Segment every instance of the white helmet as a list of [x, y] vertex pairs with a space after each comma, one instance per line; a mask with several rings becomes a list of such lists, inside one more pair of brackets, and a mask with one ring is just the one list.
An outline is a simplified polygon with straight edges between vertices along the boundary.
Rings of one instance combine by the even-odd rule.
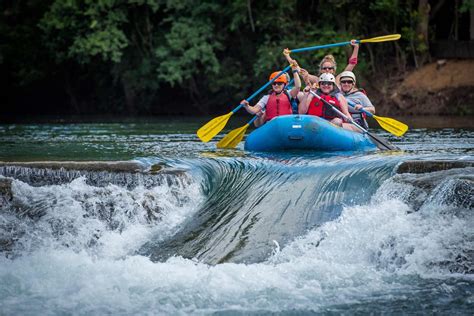
[[323, 73], [319, 78], [319, 82], [331, 82], [335, 84], [336, 84], [335, 76], [329, 73]]
[[340, 75], [340, 77], [341, 81], [344, 77], [350, 78], [354, 81], [354, 85], [356, 82], [356, 78], [355, 74], [351, 71], [343, 71]]

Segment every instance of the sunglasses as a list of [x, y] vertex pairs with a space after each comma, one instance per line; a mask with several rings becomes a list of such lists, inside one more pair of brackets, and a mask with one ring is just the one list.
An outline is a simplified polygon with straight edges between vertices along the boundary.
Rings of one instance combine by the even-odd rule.
[[320, 85], [323, 86], [323, 85], [326, 86], [330, 86], [334, 84], [331, 82], [320, 82]]
[[285, 83], [279, 82], [273, 82], [272, 85], [282, 85]]
[[352, 84], [355, 83], [351, 80], [344, 80], [342, 81], [343, 80], [339, 81], [342, 83], [340, 84]]
[[325, 70], [332, 70], [335, 68], [333, 67], [323, 67], [320, 69]]

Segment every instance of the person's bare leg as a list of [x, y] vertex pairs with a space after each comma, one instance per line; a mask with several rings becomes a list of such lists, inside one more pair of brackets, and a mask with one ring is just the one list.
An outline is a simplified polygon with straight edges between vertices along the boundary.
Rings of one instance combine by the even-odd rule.
[[343, 123], [342, 126], [344, 129], [348, 130], [362, 133], [362, 131], [354, 125], [349, 123]]
[[335, 118], [330, 121], [330, 122], [334, 124], [335, 125], [340, 126], [338, 127], [343, 127], [343, 121], [339, 118]]

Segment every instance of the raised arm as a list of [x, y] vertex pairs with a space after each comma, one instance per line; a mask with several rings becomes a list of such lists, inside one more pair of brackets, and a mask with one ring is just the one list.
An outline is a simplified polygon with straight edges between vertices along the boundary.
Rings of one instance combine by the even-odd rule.
[[283, 54], [290, 65], [291, 65], [296, 62], [295, 60], [290, 57], [290, 50], [287, 48], [286, 47], [283, 51]]
[[300, 68], [296, 61], [292, 64], [292, 70], [294, 81], [294, 85], [293, 87], [290, 91], [290, 95], [294, 98], [296, 98], [301, 89], [301, 80], [299, 74]]
[[308, 73], [308, 71], [304, 69], [301, 69], [301, 73], [303, 77], [303, 81], [304, 80], [306, 85], [309, 86], [313, 86], [313, 84], [317, 84], [319, 80], [318, 76], [313, 75]]
[[353, 47], [353, 51], [351, 56], [349, 59], [348, 65], [346, 66], [345, 71], [353, 71], [353, 70], [357, 64], [358, 60], [359, 45], [355, 39], [353, 39], [351, 40], [351, 44]]
[[296, 60], [292, 59], [290, 56], [290, 52], [288, 48], [284, 49], [283, 54], [289, 63], [291, 67], [293, 75], [294, 81], [294, 85], [290, 92], [291, 97], [296, 98], [301, 89], [301, 80], [299, 76], [300, 67], [299, 66]]
[[304, 82], [306, 86], [310, 87], [312, 83], [311, 83], [310, 79], [310, 75], [307, 70], [306, 70], [302, 68], [300, 68], [300, 72], [299, 72], [301, 75]]
[[[359, 45], [355, 39], [353, 39], [351, 40], [351, 44], [353, 47], [353, 51], [348, 63], [348, 64], [344, 70], [345, 71], [353, 71], [358, 62], [358, 59]], [[341, 89], [340, 82], [340, 75], [339, 73], [336, 77], [336, 83], [339, 88], [340, 89]]]

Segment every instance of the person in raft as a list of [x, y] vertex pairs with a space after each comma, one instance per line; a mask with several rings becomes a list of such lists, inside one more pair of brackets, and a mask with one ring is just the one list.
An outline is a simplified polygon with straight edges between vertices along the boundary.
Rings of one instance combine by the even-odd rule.
[[[305, 101], [306, 96], [304, 92], [300, 91], [299, 90], [296, 97], [292, 99], [293, 109], [294, 109], [293, 113], [296, 114], [298, 113], [298, 104]], [[283, 54], [287, 60], [290, 65], [298, 65], [297, 61], [296, 60], [291, 58], [290, 56], [290, 52], [292, 52], [287, 48], [283, 49]], [[299, 74], [302, 68], [298, 67], [297, 66], [297, 70], [293, 70], [293, 73], [297, 72]], [[306, 88], [307, 86], [312, 83], [306, 82], [305, 82]], [[301, 83], [301, 78], [300, 81]]]
[[[341, 92], [348, 102], [354, 104], [355, 107], [349, 106], [349, 111], [352, 117], [356, 123], [365, 128], [368, 129], [368, 125], [366, 121], [366, 114], [359, 112], [362, 108], [370, 113], [375, 114], [375, 108], [366, 94], [364, 90], [356, 88], [356, 78], [355, 74], [351, 71], [345, 71], [340, 74], [340, 78]], [[357, 129], [354, 125], [353, 128], [355, 130]]]
[[[300, 103], [299, 110], [299, 114], [303, 114], [314, 115], [325, 119], [336, 125], [349, 130], [353, 130], [351, 124], [344, 123], [343, 119], [339, 117], [335, 111], [321, 100], [309, 93], [307, 93], [306, 102]], [[346, 100], [338, 90], [336, 86], [336, 81], [334, 75], [329, 73], [324, 73], [318, 78], [319, 84], [319, 88], [314, 92], [336, 108], [346, 116], [350, 117]]]
[[[271, 90], [257, 102], [254, 106], [250, 106], [248, 101], [242, 99], [241, 103], [249, 113], [259, 116], [254, 122], [255, 126], [258, 127], [269, 121], [275, 117], [285, 115], [293, 115], [291, 98], [296, 98], [301, 87], [301, 81], [298, 72], [299, 65], [295, 63], [291, 65], [294, 78], [294, 86], [290, 91], [286, 90], [286, 86], [288, 83], [288, 78], [285, 73], [281, 75], [273, 81]], [[277, 71], [270, 74], [269, 81], [273, 80], [281, 71]]]
[[[324, 73], [328, 73], [333, 74], [336, 78], [336, 83], [338, 88], [341, 88], [339, 83], [340, 79], [340, 75], [336, 75], [337, 68], [337, 64], [333, 55], [326, 55], [320, 63], [319, 76]], [[349, 41], [353, 47], [353, 51], [351, 56], [348, 61], [348, 64], [344, 70], [345, 71], [353, 71], [358, 62], [359, 45], [355, 39]], [[300, 72], [304, 81], [309, 82], [318, 84], [318, 76], [313, 75], [309, 74], [307, 70], [301, 68]]]

